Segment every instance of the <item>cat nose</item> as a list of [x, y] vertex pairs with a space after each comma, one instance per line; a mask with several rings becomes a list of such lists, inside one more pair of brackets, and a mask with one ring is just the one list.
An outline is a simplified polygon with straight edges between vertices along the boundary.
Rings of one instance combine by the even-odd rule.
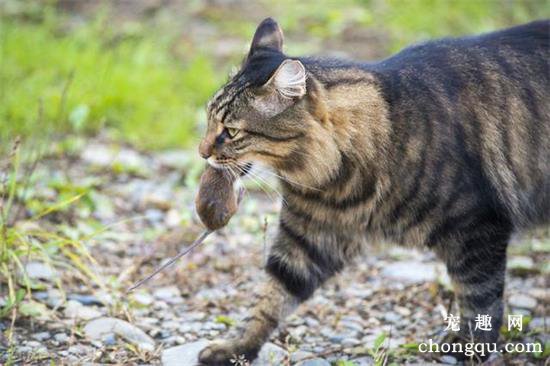
[[202, 141], [201, 142], [199, 146], [199, 153], [202, 158], [207, 159], [212, 155], [213, 151], [213, 144], [208, 141], [207, 142], [206, 139]]

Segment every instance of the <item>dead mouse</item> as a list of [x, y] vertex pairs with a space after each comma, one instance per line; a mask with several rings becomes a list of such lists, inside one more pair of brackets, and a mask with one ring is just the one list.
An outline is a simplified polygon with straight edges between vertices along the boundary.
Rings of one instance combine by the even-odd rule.
[[195, 200], [196, 209], [201, 220], [208, 229], [214, 231], [226, 225], [237, 210], [242, 194], [242, 189], [239, 193], [238, 198], [234, 188], [235, 177], [227, 171], [208, 166], [201, 176], [199, 190]]

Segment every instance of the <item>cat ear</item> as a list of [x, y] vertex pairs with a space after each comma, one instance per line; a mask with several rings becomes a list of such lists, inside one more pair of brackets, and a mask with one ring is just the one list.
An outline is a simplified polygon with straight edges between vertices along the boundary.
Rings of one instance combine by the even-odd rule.
[[288, 59], [281, 63], [273, 75], [266, 84], [274, 88], [281, 96], [288, 98], [300, 98], [304, 96], [306, 92], [306, 69], [300, 61]]
[[271, 18], [266, 18], [258, 26], [252, 41], [251, 47], [249, 52], [249, 56], [250, 56], [259, 49], [263, 48], [267, 48], [282, 52], [283, 40], [283, 34], [281, 29], [277, 23]]

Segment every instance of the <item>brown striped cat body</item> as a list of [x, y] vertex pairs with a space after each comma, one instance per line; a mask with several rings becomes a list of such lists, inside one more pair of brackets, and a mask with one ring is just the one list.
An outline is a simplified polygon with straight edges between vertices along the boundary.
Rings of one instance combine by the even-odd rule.
[[[216, 167], [241, 171], [254, 161], [266, 164], [283, 177], [281, 184], [285, 201], [280, 214], [279, 230], [265, 268], [270, 276], [239, 337], [211, 345], [201, 352], [200, 361], [208, 365], [228, 365], [230, 357], [243, 354], [249, 359], [254, 358], [264, 342], [289, 312], [312, 295], [318, 287], [364, 250], [367, 241], [382, 240], [429, 247], [445, 262], [461, 308], [462, 336], [473, 335], [476, 342], [496, 342], [502, 317], [507, 243], [513, 231], [550, 222], [550, 21], [540, 21], [481, 36], [440, 40], [407, 48], [391, 58], [372, 64], [312, 58], [292, 58], [282, 54], [282, 31], [272, 19], [266, 19], [258, 28], [241, 71], [213, 97], [208, 106], [208, 131], [200, 147], [200, 154]], [[493, 316], [493, 332], [482, 332], [467, 327], [477, 313]]]

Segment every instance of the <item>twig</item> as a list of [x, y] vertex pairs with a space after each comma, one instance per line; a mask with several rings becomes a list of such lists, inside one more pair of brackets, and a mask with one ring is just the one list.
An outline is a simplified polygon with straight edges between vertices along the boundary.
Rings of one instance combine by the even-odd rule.
[[164, 269], [172, 264], [176, 261], [183, 256], [187, 254], [202, 243], [213, 231], [209, 230], [204, 230], [201, 234], [190, 246], [179, 252], [176, 256], [172, 257], [169, 261], [162, 265], [156, 268], [151, 274], [137, 282], [126, 291], [127, 294], [151, 279]]

